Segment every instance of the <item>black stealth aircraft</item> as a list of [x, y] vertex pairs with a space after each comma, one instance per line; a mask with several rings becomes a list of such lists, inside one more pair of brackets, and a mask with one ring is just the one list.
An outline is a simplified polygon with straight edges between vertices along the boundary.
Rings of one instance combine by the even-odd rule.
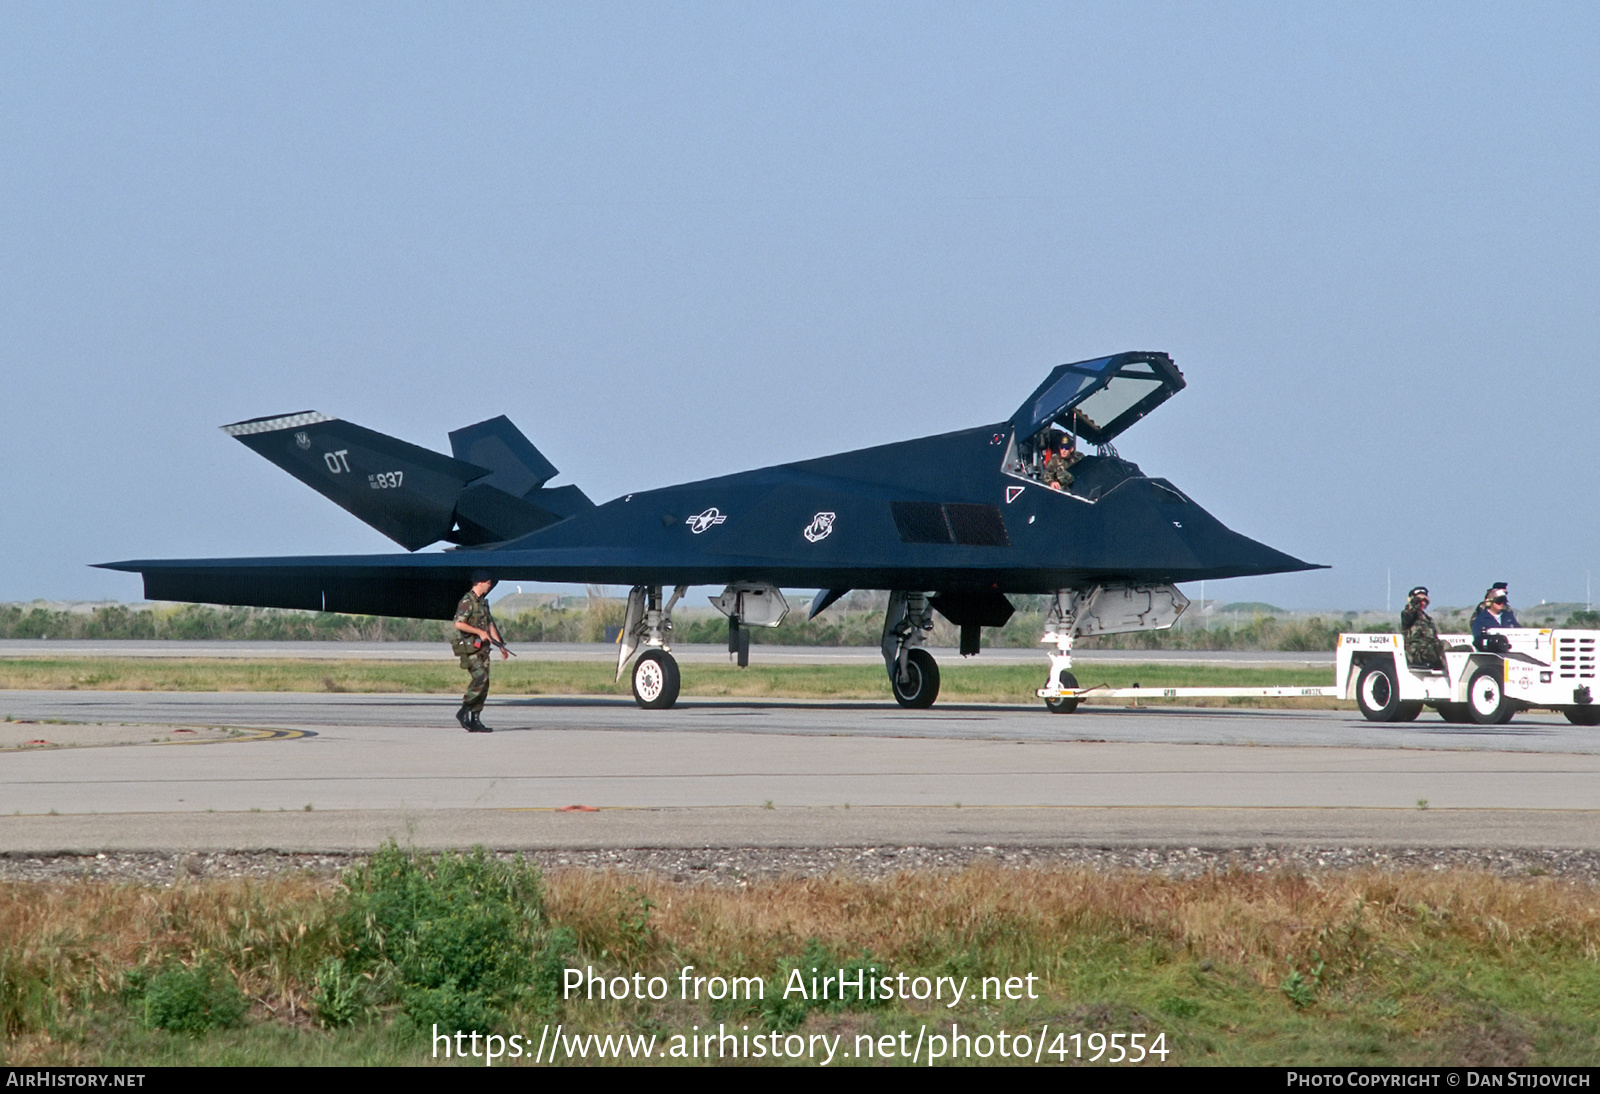
[[[1166, 479], [1150, 478], [1115, 452], [1113, 439], [1186, 385], [1165, 353], [1130, 352], [1057, 367], [1008, 420], [975, 428], [624, 496], [597, 507], [575, 486], [548, 487], [557, 469], [503, 416], [452, 432], [450, 457], [314, 412], [256, 419], [224, 427], [225, 431], [412, 552], [441, 540], [456, 545], [447, 551], [398, 555], [123, 561], [106, 567], [143, 574], [146, 598], [449, 620], [475, 571], [503, 580], [617, 584], [632, 587], [620, 643], [618, 677], [632, 661], [634, 696], [643, 707], [669, 708], [679, 693], [679, 671], [670, 653], [671, 611], [690, 585], [727, 586], [713, 602], [729, 619], [729, 651], [747, 664], [750, 626], [777, 626], [788, 610], [779, 588], [818, 587], [812, 617], [854, 588], [890, 591], [881, 644], [893, 692], [903, 707], [928, 707], [938, 694], [938, 667], [924, 646], [936, 611], [959, 627], [962, 654], [978, 653], [980, 628], [1000, 626], [1013, 614], [1009, 594], [1049, 594], [1053, 599], [1042, 641], [1052, 646], [1050, 676], [1038, 693], [1053, 711], [1072, 710], [1071, 646], [1077, 636], [1171, 626], [1188, 603], [1175, 583], [1311, 569], [1311, 565], [1230, 531]], [[1043, 481], [1048, 449], [1066, 439], [1096, 446], [1071, 466], [1071, 484], [1061, 491]]]

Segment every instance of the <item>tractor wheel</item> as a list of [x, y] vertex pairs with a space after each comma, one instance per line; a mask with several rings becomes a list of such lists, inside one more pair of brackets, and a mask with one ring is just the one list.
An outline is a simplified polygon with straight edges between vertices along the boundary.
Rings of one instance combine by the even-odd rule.
[[1367, 664], [1358, 678], [1357, 699], [1360, 710], [1367, 719], [1376, 722], [1392, 722], [1400, 719], [1401, 707], [1398, 684], [1392, 662], [1378, 661]]
[[1482, 725], [1500, 725], [1510, 721], [1515, 710], [1505, 695], [1503, 685], [1503, 670], [1500, 665], [1479, 667], [1472, 675], [1469, 683], [1467, 709], [1472, 722]]

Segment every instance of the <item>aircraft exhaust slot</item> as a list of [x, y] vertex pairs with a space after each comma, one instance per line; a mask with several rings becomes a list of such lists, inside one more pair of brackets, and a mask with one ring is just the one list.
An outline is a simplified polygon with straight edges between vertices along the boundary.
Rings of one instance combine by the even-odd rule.
[[998, 506], [993, 504], [917, 502], [891, 502], [891, 510], [902, 542], [973, 546], [1010, 546], [1011, 542]]
[[937, 502], [891, 502], [892, 512], [901, 541], [906, 543], [953, 544], [955, 540], [941, 507]]
[[1011, 545], [1005, 525], [998, 506], [991, 504], [948, 503], [943, 507], [957, 544], [973, 546], [990, 546], [1007, 547]]

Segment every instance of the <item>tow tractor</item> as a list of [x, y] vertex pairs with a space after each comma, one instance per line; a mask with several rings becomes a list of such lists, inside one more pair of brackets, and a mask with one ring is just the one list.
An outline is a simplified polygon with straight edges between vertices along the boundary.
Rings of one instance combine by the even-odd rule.
[[1573, 725], [1600, 726], [1600, 706], [1595, 696], [1600, 630], [1509, 628], [1486, 631], [1505, 638], [1510, 648], [1501, 654], [1476, 650], [1469, 635], [1443, 635], [1445, 668], [1438, 670], [1407, 665], [1400, 634], [1341, 634], [1337, 654], [1336, 687], [1342, 698], [1354, 698], [1365, 717], [1375, 722], [1413, 721], [1426, 705], [1435, 708], [1446, 722], [1492, 725], [1508, 723], [1517, 711], [1533, 708], [1560, 710]]
[[[1098, 588], [1090, 596], [1060, 597], [1050, 617], [1043, 642], [1053, 644], [1049, 685], [1036, 691], [1053, 713], [1070, 713], [1089, 695], [1113, 699], [1286, 697], [1354, 700], [1367, 720], [1404, 723], [1416, 719], [1425, 707], [1433, 707], [1446, 722], [1492, 725], [1508, 723], [1516, 712], [1533, 708], [1559, 710], [1575, 725], [1600, 726], [1600, 702], [1596, 701], [1600, 630], [1510, 628], [1487, 631], [1505, 637], [1508, 648], [1502, 653], [1475, 649], [1470, 635], [1441, 635], [1445, 664], [1441, 671], [1408, 665], [1400, 633], [1343, 633], [1338, 638], [1334, 686], [1120, 688], [1080, 687], [1070, 670], [1073, 639], [1084, 635], [1171, 627], [1188, 603], [1172, 586], [1137, 588], [1139, 611], [1128, 611], [1122, 604], [1135, 590], [1118, 590], [1123, 596], [1102, 599]], [[1123, 611], [1106, 611], [1113, 599]]]

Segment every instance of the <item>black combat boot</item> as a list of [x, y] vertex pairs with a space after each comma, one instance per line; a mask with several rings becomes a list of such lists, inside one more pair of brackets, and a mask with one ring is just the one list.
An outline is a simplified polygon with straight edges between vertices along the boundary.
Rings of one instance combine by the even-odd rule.
[[464, 704], [456, 713], [456, 718], [461, 727], [469, 732], [473, 732], [472, 717], [472, 713]]
[[486, 733], [493, 731], [482, 723], [479, 712], [473, 711], [470, 716], [469, 732]]

